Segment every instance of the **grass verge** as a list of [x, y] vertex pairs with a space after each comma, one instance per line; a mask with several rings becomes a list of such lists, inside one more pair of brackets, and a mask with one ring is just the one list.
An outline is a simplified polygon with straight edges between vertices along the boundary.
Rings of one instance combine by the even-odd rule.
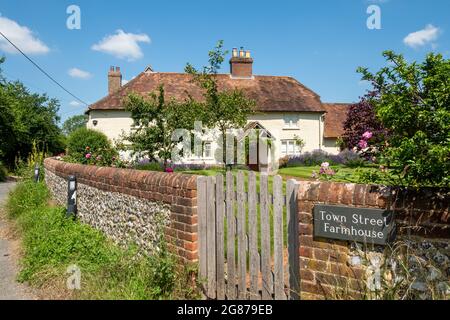
[[[23, 255], [19, 280], [39, 288], [50, 288], [58, 298], [79, 299], [145, 300], [150, 299], [194, 299], [199, 297], [193, 278], [194, 270], [188, 266], [181, 266], [167, 250], [161, 235], [161, 250], [154, 256], [139, 255], [136, 247], [130, 246], [126, 249], [118, 247], [98, 231], [77, 221], [65, 218], [65, 209], [51, 205], [48, 188], [42, 183], [36, 183], [26, 180], [19, 184], [11, 195], [7, 204], [7, 211], [9, 218], [15, 220], [23, 239]], [[66, 280], [72, 275], [67, 272], [71, 266], [76, 266], [81, 271], [81, 290], [67, 290]]]

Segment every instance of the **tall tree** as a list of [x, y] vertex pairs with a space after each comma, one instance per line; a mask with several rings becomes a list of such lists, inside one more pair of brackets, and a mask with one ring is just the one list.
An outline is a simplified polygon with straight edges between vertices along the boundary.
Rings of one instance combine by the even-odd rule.
[[167, 167], [172, 155], [172, 151], [179, 141], [172, 141], [172, 136], [176, 129], [194, 130], [194, 119], [193, 115], [201, 113], [201, 105], [190, 99], [183, 101], [167, 100], [165, 96], [164, 88], [161, 84], [157, 92], [151, 92], [147, 98], [137, 94], [130, 94], [126, 101], [126, 110], [131, 112], [131, 116], [134, 123], [134, 128], [132, 132], [123, 136], [124, 140], [128, 142], [128, 150], [131, 150], [133, 154], [138, 154], [141, 156], [147, 156], [153, 160], [162, 160], [165, 168]]
[[408, 63], [403, 56], [387, 50], [383, 54], [387, 61], [387, 66], [376, 73], [369, 72], [367, 68], [358, 68], [364, 79], [370, 81], [378, 94], [371, 97], [370, 101], [383, 125], [390, 130], [391, 134], [388, 147], [384, 150], [384, 155], [397, 170], [407, 183], [413, 185], [450, 185], [450, 61], [439, 54], [430, 53], [422, 63]]
[[344, 133], [342, 137], [343, 143], [343, 147], [350, 149], [356, 148], [360, 149], [360, 142], [365, 132], [370, 132], [372, 136], [370, 143], [372, 146], [382, 147], [388, 136], [388, 132], [377, 117], [374, 106], [370, 102], [371, 97], [376, 96], [377, 92], [371, 92], [361, 98], [359, 102], [350, 106], [344, 126]]
[[51, 99], [46, 95], [30, 93], [28, 89], [19, 81], [9, 82], [0, 75], [0, 160], [10, 167], [13, 167], [16, 158], [19, 157], [25, 159], [31, 151], [34, 143], [52, 153], [60, 152], [64, 150], [64, 139], [58, 126], [59, 118], [57, 114], [59, 110], [59, 102], [55, 99]]
[[[228, 52], [223, 50], [223, 42], [222, 40], [217, 43], [215, 48], [209, 52], [209, 64], [200, 71], [194, 68], [190, 63], [185, 68], [186, 73], [191, 74], [194, 80], [204, 91], [204, 110], [206, 110], [205, 125], [211, 128], [219, 128], [223, 140], [223, 146], [225, 146], [225, 138], [228, 130], [242, 128], [246, 125], [248, 119], [248, 115], [254, 111], [255, 102], [247, 98], [242, 90], [233, 89], [220, 91], [218, 84], [217, 75]], [[224, 164], [226, 157], [225, 152], [222, 152]]]
[[88, 116], [86, 115], [77, 115], [70, 117], [64, 122], [62, 126], [62, 130], [65, 135], [69, 135], [76, 130], [80, 128], [86, 127], [87, 122], [88, 120]]

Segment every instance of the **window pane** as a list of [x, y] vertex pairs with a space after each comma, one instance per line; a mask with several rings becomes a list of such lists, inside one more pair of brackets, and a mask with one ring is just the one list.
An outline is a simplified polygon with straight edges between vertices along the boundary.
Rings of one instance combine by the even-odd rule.
[[211, 143], [205, 143], [204, 148], [204, 157], [206, 158], [210, 158], [211, 156]]
[[282, 154], [286, 155], [287, 153], [287, 143], [288, 142], [284, 141], [283, 140], [281, 150]]

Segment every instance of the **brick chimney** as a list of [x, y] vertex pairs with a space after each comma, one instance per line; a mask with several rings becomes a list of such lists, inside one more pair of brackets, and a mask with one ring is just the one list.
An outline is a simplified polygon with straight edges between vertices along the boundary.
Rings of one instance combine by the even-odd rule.
[[109, 71], [108, 74], [108, 88], [109, 94], [112, 94], [116, 92], [121, 88], [122, 84], [122, 75], [120, 69], [120, 67], [117, 67], [111, 66]]
[[233, 48], [232, 53], [232, 57], [230, 61], [230, 72], [232, 78], [252, 78], [253, 76], [252, 74], [253, 60], [251, 57], [250, 51], [245, 51], [243, 47], [238, 50], [237, 48]]

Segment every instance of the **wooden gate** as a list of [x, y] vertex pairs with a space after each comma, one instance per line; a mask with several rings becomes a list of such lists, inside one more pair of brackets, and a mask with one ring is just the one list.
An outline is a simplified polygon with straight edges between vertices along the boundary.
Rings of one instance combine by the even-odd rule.
[[[239, 171], [236, 176], [231, 172], [227, 172], [226, 179], [220, 174], [214, 177], [198, 177], [199, 254], [200, 275], [206, 299], [231, 300], [257, 299], [272, 300], [299, 299], [299, 256], [297, 202], [298, 185], [295, 180], [288, 180], [285, 186], [280, 175], [269, 179], [268, 175], [263, 173], [257, 176], [254, 172], [247, 172]], [[273, 192], [269, 190], [271, 183]]]

